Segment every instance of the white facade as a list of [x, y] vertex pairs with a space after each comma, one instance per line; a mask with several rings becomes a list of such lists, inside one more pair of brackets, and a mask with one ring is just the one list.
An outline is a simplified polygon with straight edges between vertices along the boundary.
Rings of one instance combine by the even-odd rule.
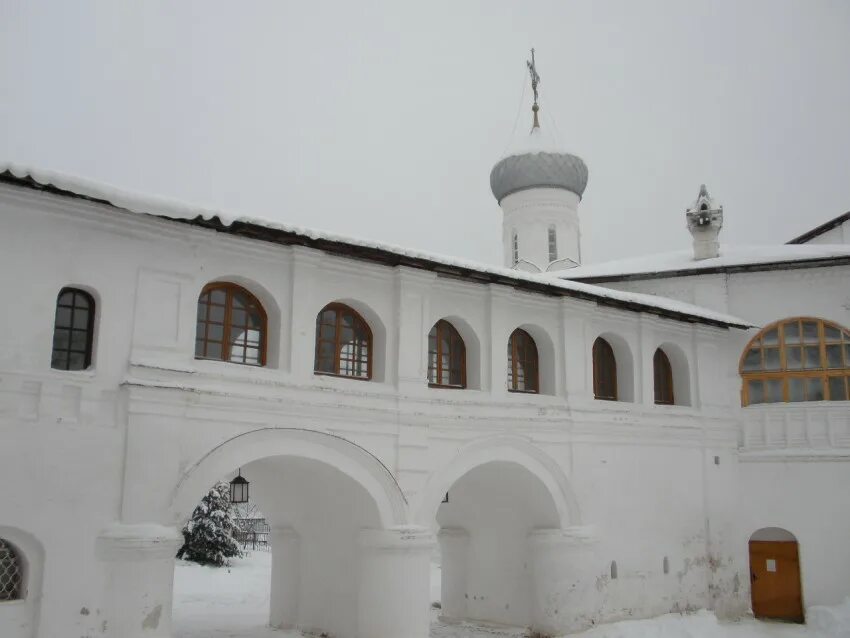
[[[738, 462], [741, 430], [733, 357], [746, 337], [715, 322], [665, 311], [639, 312], [593, 296], [560, 296], [410, 267], [379, 264], [309, 248], [249, 239], [9, 182], [0, 183], [0, 289], [6, 302], [0, 330], [0, 477], [9, 488], [0, 492], [0, 536], [16, 547], [26, 570], [22, 600], [0, 603], [0, 634], [5, 638], [87, 636], [164, 638], [170, 636], [171, 588], [180, 528], [210, 484], [241, 471], [273, 529], [271, 624], [327, 632], [339, 638], [424, 638], [428, 633], [428, 561], [437, 541], [442, 551], [444, 615], [562, 632], [616, 619], [705, 607], [736, 616], [748, 608], [746, 546], [749, 520], [742, 520], [740, 497], [756, 464]], [[237, 283], [258, 297], [268, 316], [268, 349], [264, 368], [193, 358], [198, 298], [206, 283]], [[316, 315], [329, 302], [343, 302], [362, 314], [373, 334], [373, 375], [369, 381], [314, 374]], [[88, 291], [96, 302], [92, 366], [78, 373], [50, 369], [56, 297], [68, 285]], [[427, 386], [428, 331], [440, 319], [451, 321], [466, 343], [467, 389], [455, 391]], [[540, 355], [540, 394], [508, 392], [506, 344], [518, 326], [532, 335]], [[606, 337], [615, 349], [621, 401], [594, 401], [591, 350], [597, 335]], [[670, 354], [678, 405], [654, 405], [652, 357], [658, 346]]]
[[[828, 605], [840, 603], [850, 592], [846, 574], [850, 569], [850, 547], [846, 541], [850, 530], [850, 492], [842, 486], [850, 485], [850, 404], [846, 401], [816, 401], [749, 405], [740, 410], [739, 466], [740, 492], [739, 524], [746, 536], [764, 527], [778, 527], [793, 533], [799, 544], [804, 605]], [[569, 274], [585, 282], [605, 281], [603, 285], [620, 290], [636, 291], [684, 301], [745, 318], [760, 327], [788, 318], [805, 317], [825, 320], [844, 327], [850, 326], [850, 253], [835, 233], [841, 233], [841, 225], [814, 239], [828, 236], [836, 240], [820, 254], [800, 246], [787, 246], [784, 260], [779, 250], [749, 262], [741, 251], [722, 249], [718, 265], [708, 264], [701, 275], [694, 262], [680, 264], [677, 270], [664, 263], [666, 256], [659, 256], [660, 272], [651, 272], [652, 256], [629, 262], [605, 264]], [[746, 332], [729, 332], [728, 357], [723, 365], [723, 377], [729, 380], [728, 397], [737, 402], [743, 388], [738, 366], [748, 343], [758, 332], [758, 327]]]

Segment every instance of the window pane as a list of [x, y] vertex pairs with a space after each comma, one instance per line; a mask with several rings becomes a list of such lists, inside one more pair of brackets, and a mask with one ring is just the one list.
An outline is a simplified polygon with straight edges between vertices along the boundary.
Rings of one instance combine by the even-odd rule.
[[225, 308], [222, 306], [211, 306], [209, 314], [209, 320], [214, 322], [218, 322], [220, 323], [224, 321]]
[[73, 315], [73, 327], [79, 329], [87, 330], [88, 326], [89, 315], [87, 310], [79, 309], [75, 309]]
[[208, 358], [221, 359], [222, 353], [221, 343], [212, 342], [208, 342], [206, 355]]
[[778, 336], [778, 330], [779, 329], [775, 328], [766, 332], [765, 332], [762, 338], [763, 345], [778, 345], [779, 341]]
[[763, 382], [759, 380], [750, 380], [748, 383], [748, 388], [749, 404], [758, 404], [764, 402]]
[[223, 325], [209, 324], [207, 334], [207, 338], [212, 341], [221, 341], [223, 338]]
[[68, 354], [66, 350], [62, 350], [52, 352], [51, 365], [52, 369], [67, 370], [68, 368]]
[[804, 348], [805, 354], [805, 369], [816, 369], [821, 367], [819, 347], [815, 346], [807, 346]]
[[844, 349], [845, 347], [844, 354], [844, 367], [849, 368], [850, 368], [850, 344], [845, 344]]
[[68, 359], [69, 364], [67, 369], [72, 370], [81, 370], [85, 369], [85, 353], [75, 352], [70, 352]]
[[841, 331], [834, 327], [828, 325], [824, 325], [825, 337], [826, 341], [841, 341]]
[[202, 302], [198, 304], [197, 311], [197, 317], [198, 321], [206, 319], [207, 305]]
[[83, 331], [79, 330], [74, 330], [71, 334], [71, 342], [70, 346], [72, 350], [84, 352], [87, 350], [87, 333]]
[[768, 379], [766, 382], [766, 402], [772, 403], [783, 402], [782, 391], [782, 379]]
[[796, 343], [800, 343], [800, 333], [799, 322], [796, 321], [792, 322], [784, 323], [784, 337], [785, 343], [793, 344]]
[[242, 326], [246, 325], [247, 314], [244, 310], [236, 309], [232, 309], [231, 314], [231, 324], [235, 326]]
[[826, 348], [827, 367], [831, 369], [841, 368], [843, 367], [842, 360], [841, 345], [827, 345]]
[[757, 348], [752, 348], [746, 354], [743, 366], [743, 371], [754, 371], [761, 370], [761, 350]]
[[819, 343], [818, 326], [817, 322], [803, 321], [803, 339], [804, 343]]
[[844, 377], [829, 377], [829, 390], [830, 400], [835, 401], [840, 401], [847, 400], [846, 383]]
[[807, 401], [822, 401], [824, 398], [823, 382], [821, 378], [809, 378], [807, 381]]
[[197, 339], [195, 349], [195, 357], [204, 357], [204, 341], [201, 339]]
[[786, 350], [786, 366], [788, 370], [797, 370], [802, 369], [802, 353], [800, 347], [788, 347]]
[[211, 302], [215, 304], [224, 305], [226, 300], [226, 294], [224, 290], [220, 289], [215, 289], [210, 292], [210, 296]]
[[56, 314], [55, 327], [71, 327], [71, 314], [72, 312], [70, 308], [58, 307]]
[[54, 333], [53, 343], [53, 347], [54, 351], [59, 350], [66, 350], [69, 348], [70, 340], [70, 335], [68, 330], [62, 329], [56, 329]]
[[776, 371], [780, 370], [780, 352], [779, 348], [764, 348], [764, 369], [770, 371]]
[[804, 380], [800, 378], [789, 378], [788, 381], [789, 401], [794, 402], [799, 402], [804, 400]]

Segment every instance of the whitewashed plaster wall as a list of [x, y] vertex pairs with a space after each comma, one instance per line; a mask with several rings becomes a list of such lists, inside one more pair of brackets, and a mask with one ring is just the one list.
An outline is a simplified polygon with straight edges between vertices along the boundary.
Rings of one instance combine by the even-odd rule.
[[[596, 305], [592, 302], [539, 296], [403, 268], [389, 268], [331, 256], [307, 248], [275, 246], [116, 210], [104, 205], [0, 185], [0, 290], [16, 304], [0, 318], [0, 423], [6, 444], [1, 447], [0, 479], [22, 487], [0, 494], [0, 524], [30, 533], [44, 548], [39, 637], [65, 635], [69, 627], [83, 635], [115, 635], [111, 622], [123, 591], [116, 583], [131, 572], [95, 542], [111, 524], [179, 526], [209, 483], [261, 458], [291, 454], [332, 465], [358, 483], [374, 501], [382, 528], [415, 523], [432, 526], [442, 495], [469, 470], [491, 460], [515, 463], [541, 480], [555, 500], [561, 524], [578, 543], [568, 562], [584, 596], [578, 608], [566, 597], [559, 626], [573, 628], [625, 615], [639, 617], [674, 608], [711, 604], [710, 585], [733, 599], [741, 595], [728, 584], [714, 585], [706, 566], [715, 554], [734, 557], [710, 531], [732, 524], [732, 513], [716, 504], [734, 500], [735, 485], [716, 478], [734, 467], [738, 414], [718, 377], [729, 332]], [[269, 314], [269, 366], [256, 368], [193, 359], [196, 304], [202, 286], [217, 279], [241, 283], [259, 297]], [[375, 378], [369, 382], [313, 375], [315, 314], [332, 300], [348, 302], [367, 318], [375, 336]], [[97, 301], [95, 354], [91, 371], [69, 373], [49, 369], [56, 294], [68, 284], [90, 290]], [[470, 389], [461, 392], [427, 387], [427, 331], [441, 317], [454, 322], [470, 349]], [[541, 395], [511, 394], [506, 387], [506, 340], [515, 327], [525, 327], [537, 340], [543, 375]], [[664, 343], [681, 353], [688, 368], [675, 373], [689, 382], [688, 405], [656, 406], [652, 400], [652, 353]], [[591, 347], [599, 334], [612, 339], [627, 401], [601, 402], [592, 399]], [[168, 635], [170, 588], [167, 571], [149, 574], [152, 601], [141, 618], [156, 625], [151, 635]], [[531, 562], [544, 571], [543, 556], [562, 540], [541, 536]], [[555, 594], [566, 596], [564, 571], [545, 575]], [[379, 566], [389, 564], [372, 537], [362, 540]], [[613, 559], [620, 567], [617, 584], [603, 583]], [[168, 543], [149, 552], [167, 568]], [[530, 616], [553, 624], [551, 609], [534, 609]], [[13, 635], [0, 604], [0, 634]], [[706, 464], [718, 453], [730, 461], [714, 469]], [[672, 574], [659, 574], [663, 555], [668, 555]], [[729, 570], [745, 573], [746, 565], [734, 560]], [[496, 598], [482, 582], [481, 596]], [[35, 635], [30, 625], [19, 636]], [[382, 577], [377, 566], [369, 578]]]
[[[814, 402], [747, 406], [741, 410], [740, 461], [738, 546], [743, 548], [753, 532], [764, 527], [779, 526], [796, 535], [800, 543], [805, 604], [834, 604], [850, 593], [846, 575], [850, 569], [850, 555], [845, 538], [850, 531], [850, 512], [846, 505], [846, 491], [839, 486], [850, 484], [850, 402]], [[651, 293], [705, 305], [763, 326], [785, 318], [802, 316], [821, 318], [850, 328], [850, 266], [827, 267], [651, 279], [605, 284], [618, 289]], [[731, 333], [725, 347], [723, 368], [730, 401], [740, 403], [741, 380], [738, 372], [741, 355], [757, 329]]]

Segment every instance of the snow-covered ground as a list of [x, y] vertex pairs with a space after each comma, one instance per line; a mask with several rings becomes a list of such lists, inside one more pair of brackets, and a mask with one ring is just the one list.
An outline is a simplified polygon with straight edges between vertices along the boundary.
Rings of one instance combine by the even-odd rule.
[[[243, 558], [234, 560], [231, 568], [210, 568], [179, 560], [175, 573], [174, 638], [302, 638], [300, 633], [273, 630], [265, 626], [268, 618], [271, 552], [256, 551]], [[576, 635], [576, 638], [850, 638], [850, 598], [844, 605], [831, 608], [808, 608], [808, 626], [761, 622], [749, 619], [734, 623], [720, 623], [709, 611], [688, 615], [668, 615], [648, 620], [625, 621], [601, 626]], [[435, 609], [431, 633], [432, 638], [519, 638], [525, 635], [524, 630], [470, 625], [448, 625], [438, 621]], [[432, 569], [432, 596], [439, 599], [439, 566]]]

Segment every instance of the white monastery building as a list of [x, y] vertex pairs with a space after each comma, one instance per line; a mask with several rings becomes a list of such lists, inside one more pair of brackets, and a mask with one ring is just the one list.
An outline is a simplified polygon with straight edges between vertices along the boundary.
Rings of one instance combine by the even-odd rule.
[[0, 407], [0, 635], [4, 638], [170, 638], [172, 582], [181, 528], [211, 484], [242, 474], [272, 527], [271, 624], [341, 638], [425, 638], [429, 632], [429, 561], [438, 544], [442, 567], [442, 616], [528, 627], [547, 635], [575, 631], [602, 622], [708, 607], [724, 618], [746, 614], [802, 621], [807, 605], [837, 603], [850, 593], [850, 214], [781, 246], [741, 247], [718, 242], [725, 213], [704, 188], [682, 219], [694, 238], [692, 250], [595, 265], [581, 265], [579, 207], [589, 173], [582, 159], [550, 146], [537, 122], [526, 143], [495, 164], [490, 184], [503, 214], [504, 266], [481, 265], [127, 194], [74, 178], [8, 165], [0, 169]]

